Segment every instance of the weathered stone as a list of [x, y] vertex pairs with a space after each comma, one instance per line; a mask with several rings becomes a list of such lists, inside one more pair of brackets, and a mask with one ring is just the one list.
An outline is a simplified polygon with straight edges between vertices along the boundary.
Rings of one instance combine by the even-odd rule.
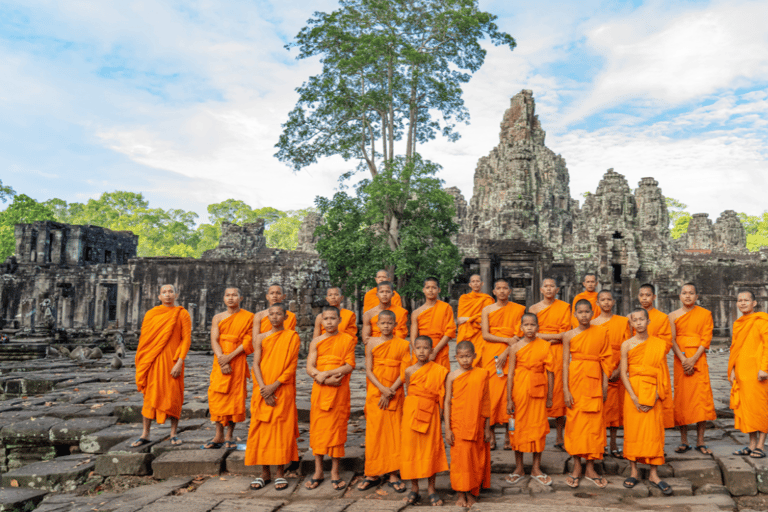
[[35, 463], [10, 471], [2, 475], [2, 486], [7, 487], [11, 486], [11, 482], [15, 480], [20, 488], [29, 488], [44, 489], [54, 491], [71, 491], [84, 481], [88, 474], [93, 470], [95, 465], [91, 455], [71, 455], [57, 458], [53, 460]]
[[117, 420], [116, 418], [102, 417], [100, 418], [79, 418], [66, 420], [60, 423], [55, 424], [50, 430], [50, 439], [53, 444], [79, 444], [81, 438], [86, 435], [100, 431], [115, 424]]
[[716, 461], [709, 459], [694, 459], [690, 460], [685, 460], [669, 461], [668, 463], [673, 469], [675, 477], [679, 478], [683, 478], [691, 482], [695, 489], [706, 484], [722, 485], [723, 482], [720, 468]]
[[344, 499], [335, 499], [333, 500], [320, 500], [312, 502], [293, 502], [280, 509], [280, 512], [344, 512], [353, 502], [352, 500]]
[[227, 453], [226, 449], [222, 448], [217, 450], [212, 449], [208, 450], [183, 450], [168, 452], [164, 453], [152, 462], [153, 476], [157, 479], [165, 479], [172, 476], [187, 475], [220, 475]]
[[226, 459], [226, 471], [231, 474], [261, 475], [261, 466], [246, 466], [244, 462], [245, 456], [245, 451], [232, 451]]
[[183, 407], [180, 419], [181, 421], [196, 418], [206, 418], [208, 415], [208, 402], [203, 402], [194, 401], [186, 403]]
[[730, 495], [727, 488], [723, 485], [709, 484], [705, 484], [695, 490], [695, 495], [716, 494], [721, 494]]
[[[674, 496], [693, 496], [693, 491], [691, 482], [685, 479], [669, 477], [662, 477], [663, 481], [670, 485]], [[648, 480], [646, 483], [652, 496], [664, 496], [663, 492], [654, 484]]]
[[83, 435], [80, 439], [80, 450], [85, 453], [106, 453], [114, 446], [125, 441], [134, 439], [140, 437], [142, 431], [141, 427], [130, 427], [122, 425], [114, 425], [96, 432]]
[[101, 476], [129, 475], [144, 476], [152, 473], [151, 463], [155, 457], [150, 453], [142, 453], [119, 451], [112, 451], [97, 457], [95, 463], [95, 473]]
[[644, 507], [663, 507], [667, 510], [686, 510], [686, 507], [717, 507], [723, 510], [736, 510], [736, 503], [730, 496], [718, 494], [712, 494], [710, 495], [678, 496], [651, 497], [649, 498], [639, 499], [634, 502], [637, 506]]
[[0, 436], [4, 442], [13, 443], [22, 443], [37, 444], [41, 442], [49, 442], [50, 433], [50, 429], [56, 425], [62, 423], [62, 419], [42, 416], [4, 426], [0, 432]]
[[718, 457], [717, 460], [722, 471], [725, 486], [727, 487], [730, 494], [734, 496], [749, 496], [757, 494], [757, 484], [755, 468], [751, 465], [742, 457]]
[[191, 478], [185, 477], [175, 477], [153, 485], [148, 485], [132, 488], [113, 498], [109, 505], [109, 509], [119, 512], [135, 512], [141, 509], [145, 506], [159, 499], [177, 491], [181, 488], [185, 487], [191, 482]]
[[9, 487], [10, 488], [0, 488], [0, 512], [29, 512], [35, 508], [49, 492], [45, 490], [33, 489], [25, 489]]
[[250, 499], [244, 500], [233, 499], [223, 501], [213, 509], [216, 512], [274, 512], [284, 505], [286, 501], [263, 499]]
[[755, 471], [756, 483], [758, 492], [768, 494], [768, 458], [761, 458], [746, 457], [745, 460], [751, 465], [752, 465]]
[[193, 495], [185, 495], [181, 496], [172, 496], [161, 498], [142, 508], [142, 512], [177, 512], [181, 510], [185, 512], [208, 512], [212, 510], [223, 501], [223, 498], [218, 498], [209, 496], [201, 497]]
[[115, 405], [114, 415], [116, 416], [119, 423], [142, 423], [142, 418], [141, 411], [143, 406], [143, 402], [132, 402], [130, 403], [123, 403]]

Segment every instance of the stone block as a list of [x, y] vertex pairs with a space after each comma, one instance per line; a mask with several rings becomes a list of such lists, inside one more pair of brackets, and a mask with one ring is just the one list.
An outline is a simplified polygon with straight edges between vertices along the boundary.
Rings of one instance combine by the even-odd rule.
[[0, 436], [3, 441], [13, 443], [40, 444], [41, 443], [48, 444], [50, 440], [50, 429], [64, 420], [57, 418], [43, 416], [41, 417], [34, 417], [24, 420], [12, 423], [3, 427], [0, 431]]
[[406, 508], [406, 504], [401, 501], [394, 501], [390, 500], [388, 501], [372, 499], [366, 499], [357, 501], [346, 508], [344, 512], [366, 512], [370, 511], [385, 512], [399, 512]]
[[23, 444], [8, 444], [6, 447], [6, 464], [8, 470], [18, 468], [32, 463], [54, 459], [56, 456], [56, 448], [50, 445], [39, 446]]
[[81, 438], [85, 435], [100, 431], [115, 424], [117, 419], [113, 417], [102, 417], [98, 418], [78, 418], [66, 420], [56, 424], [50, 429], [50, 439], [53, 444], [79, 444]]
[[[693, 491], [691, 482], [685, 479], [679, 478], [667, 478], [661, 477], [663, 481], [671, 486], [674, 496], [693, 496]], [[655, 496], [660, 497], [664, 495], [660, 489], [654, 484], [649, 481], [645, 481], [650, 490], [651, 496]]]
[[142, 423], [143, 419], [141, 412], [143, 406], [143, 402], [132, 402], [128, 403], [120, 403], [115, 406], [114, 410], [114, 414], [117, 418], [119, 423]]
[[110, 503], [109, 509], [119, 512], [135, 512], [139, 510], [143, 507], [163, 497], [167, 496], [181, 488], [189, 485], [192, 479], [188, 477], [176, 477], [151, 485], [147, 485], [131, 488], [116, 496]]
[[722, 471], [725, 486], [727, 487], [730, 494], [734, 496], [751, 496], [757, 494], [757, 484], [755, 468], [751, 465], [742, 457], [734, 456], [736, 457], [719, 457], [717, 460]]
[[35, 463], [9, 471], [2, 476], [0, 483], [5, 487], [11, 486], [11, 482], [15, 480], [20, 488], [33, 488], [54, 491], [72, 491], [81, 483], [85, 481], [86, 477], [96, 467], [92, 455], [71, 455], [70, 456], [60, 457], [52, 460]]
[[706, 484], [722, 485], [723, 483], [721, 470], [717, 462], [710, 458], [705, 459], [692, 459], [671, 461], [667, 463], [672, 467], [675, 477], [687, 479], [691, 482], [694, 489]]
[[736, 503], [729, 495], [713, 494], [708, 495], [680, 496], [673, 496], [651, 497], [637, 500], [633, 503], [638, 507], [647, 508], [663, 508], [666, 510], [693, 510], [694, 507], [703, 507], [712, 508], [716, 507], [722, 510], [727, 510], [731, 511], [736, 510]]
[[208, 417], [209, 411], [208, 402], [191, 401], [183, 405], [180, 420], [183, 421], [193, 419], [202, 419]]
[[261, 474], [261, 466], [246, 466], [244, 462], [245, 456], [245, 451], [233, 451], [228, 456], [225, 463], [227, 472], [231, 474], [252, 475], [257, 476]]
[[36, 508], [38, 505], [49, 492], [45, 490], [33, 489], [27, 489], [8, 487], [10, 488], [0, 488], [0, 512], [29, 512]]
[[157, 479], [165, 479], [172, 476], [187, 475], [218, 475], [221, 473], [227, 453], [226, 449], [222, 448], [217, 450], [181, 450], [164, 453], [152, 462], [153, 476]]
[[[361, 473], [364, 472], [364, 457], [365, 449], [359, 446], [360, 442], [352, 442], [348, 439], [345, 449], [345, 456], [340, 459], [340, 469], [343, 471], [348, 471]], [[304, 454], [300, 462], [300, 470], [302, 474], [306, 475], [313, 474], [315, 462], [314, 456], [311, 450], [307, 450]], [[323, 464], [324, 471], [330, 471], [331, 465], [331, 457], [324, 457]]]
[[222, 502], [224, 498], [219, 498], [211, 496], [200, 497], [192, 495], [184, 495], [182, 496], [169, 496], [161, 498], [142, 508], [142, 512], [177, 512], [181, 510], [185, 512], [209, 512]]
[[281, 500], [259, 499], [249, 499], [245, 500], [241, 499], [223, 500], [212, 512], [275, 512], [286, 503]]
[[142, 428], [138, 426], [124, 425], [114, 425], [99, 431], [86, 434], [81, 437], [79, 445], [82, 452], [87, 453], [106, 453], [114, 446], [122, 442], [129, 440], [134, 440], [140, 436], [142, 432]]
[[762, 459], [750, 457], [743, 458], [755, 469], [755, 473], [758, 493], [768, 493], [768, 458], [762, 458]]
[[723, 485], [710, 484], [706, 484], [696, 489], [694, 495], [719, 494], [730, 495], [727, 488]]
[[55, 417], [62, 419], [70, 419], [84, 416], [89, 411], [89, 407], [85, 405], [77, 405], [68, 404], [64, 405], [55, 406], [44, 409], [46, 416]]
[[97, 457], [95, 463], [95, 473], [103, 477], [122, 475], [130, 475], [141, 476], [148, 475], [152, 473], [151, 463], [154, 457], [151, 453], [142, 453], [114, 451]]
[[[346, 512], [347, 508], [355, 502], [353, 500], [345, 499], [335, 499], [330, 501], [325, 500], [294, 502], [288, 504], [284, 507], [280, 509], [280, 512]], [[367, 505], [367, 500], [365, 502]]]

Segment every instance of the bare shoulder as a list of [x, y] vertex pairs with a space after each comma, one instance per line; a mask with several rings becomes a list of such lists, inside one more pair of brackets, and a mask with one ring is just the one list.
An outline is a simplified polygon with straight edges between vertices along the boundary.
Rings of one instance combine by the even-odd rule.
[[420, 367], [415, 364], [410, 366], [405, 370], [405, 376], [408, 377], [409, 377]]
[[563, 341], [569, 341], [577, 334], [577, 330], [575, 329], [570, 329], [572, 330], [566, 331], [563, 335]]
[[381, 344], [383, 340], [381, 337], [372, 337], [374, 338], [369, 338], [367, 343], [366, 346], [366, 350], [371, 350]]
[[212, 326], [217, 326], [219, 322], [220, 322], [226, 318], [226, 312], [221, 312], [213, 316], [212, 322]]
[[427, 309], [428, 309], [427, 304], [424, 304], [412, 312], [411, 317], [412, 319], [416, 319], [419, 315]]
[[514, 355], [522, 348], [528, 344], [528, 343], [524, 338], [520, 338], [518, 341], [509, 348], [510, 352], [509, 353], [510, 356]]
[[536, 314], [542, 310], [543, 308], [544, 310], [545, 304], [541, 301], [537, 303], [531, 306], [530, 305], [529, 312], [535, 314]]
[[680, 309], [675, 310], [670, 313], [669, 313], [668, 317], [671, 322], [673, 322], [683, 314], [684, 312], [683, 308], [678, 308]]
[[487, 314], [495, 311], [499, 309], [501, 307], [497, 304], [499, 303], [494, 303], [483, 308], [482, 313], [486, 313]]
[[460, 368], [457, 369], [449, 372], [446, 378], [446, 384], [453, 382], [454, 379], [463, 373], [463, 370]]
[[381, 310], [381, 305], [378, 305], [373, 308], [365, 312], [363, 316], [363, 322], [366, 323], [370, 322], [371, 319], [378, 314]]

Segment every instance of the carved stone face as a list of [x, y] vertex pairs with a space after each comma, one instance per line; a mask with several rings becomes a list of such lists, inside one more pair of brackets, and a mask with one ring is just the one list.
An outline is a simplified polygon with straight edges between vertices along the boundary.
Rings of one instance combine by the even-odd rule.
[[647, 226], [656, 226], [659, 221], [659, 214], [657, 209], [655, 203], [649, 202], [644, 205], [644, 215]]

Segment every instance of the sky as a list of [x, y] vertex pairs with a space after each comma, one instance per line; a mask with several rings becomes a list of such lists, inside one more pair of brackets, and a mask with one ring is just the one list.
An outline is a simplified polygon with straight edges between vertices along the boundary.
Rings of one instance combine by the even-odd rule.
[[[295, 89], [321, 69], [318, 60], [296, 60], [296, 52], [284, 49], [315, 11], [332, 12], [339, 4], [328, 0], [261, 1], [207, 0], [176, 2], [160, 0], [84, 1], [4, 0], [0, 11], [0, 181], [40, 201], [55, 197], [81, 203], [106, 191], [125, 190], [143, 193], [153, 207], [193, 210], [205, 221], [206, 205], [234, 197], [256, 208], [267, 206], [288, 210], [312, 207], [315, 195], [331, 196], [338, 186], [338, 177], [357, 164], [330, 157], [297, 173], [273, 156], [281, 128], [298, 97]], [[440, 174], [446, 186], [458, 186], [469, 202], [477, 160], [498, 145], [499, 124], [512, 96], [522, 89], [532, 89], [548, 147], [566, 159], [573, 198], [594, 190], [608, 167], [626, 176], [632, 189], [646, 175], [657, 179], [664, 194], [686, 203], [692, 213], [707, 212], [713, 220], [727, 208], [754, 215], [768, 209], [768, 27], [768, 2], [731, 0], [727, 2], [489, 1], [480, 0], [480, 8], [498, 15], [497, 26], [517, 39], [515, 51], [489, 45], [485, 64], [464, 88], [464, 100], [471, 117], [458, 142], [437, 139], [421, 147], [422, 155], [444, 166]]]

